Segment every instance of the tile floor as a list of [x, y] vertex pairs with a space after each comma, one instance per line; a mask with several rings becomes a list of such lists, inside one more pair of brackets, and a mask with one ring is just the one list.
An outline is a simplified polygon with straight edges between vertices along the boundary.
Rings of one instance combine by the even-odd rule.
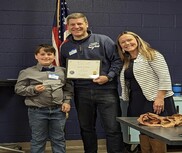
[[[70, 140], [66, 142], [67, 147], [66, 149], [66, 153], [84, 153], [83, 149], [83, 145], [81, 140]], [[24, 151], [24, 153], [30, 153], [29, 147], [30, 149], [30, 143], [17, 143], [16, 145], [12, 145], [8, 147], [11, 148], [12, 148], [17, 145], [22, 147], [22, 151]], [[98, 153], [107, 153], [106, 150], [105, 141], [106, 140], [102, 139], [98, 141]], [[169, 153], [182, 153], [182, 150], [178, 148], [171, 148], [173, 149], [169, 149], [168, 152]], [[50, 143], [47, 143], [46, 150], [46, 152], [44, 153], [52, 153], [50, 145]], [[16, 153], [16, 152], [4, 150], [0, 148], [0, 153]], [[137, 153], [141, 153], [139, 150]], [[174, 151], [175, 149], [175, 152]]]
[[[81, 140], [68, 140], [70, 141], [66, 141], [66, 153], [84, 153], [83, 148], [83, 144]], [[20, 143], [8, 145], [9, 144], [2, 144], [3, 147], [7, 147], [11, 149], [14, 149], [16, 147], [17, 150], [19, 148], [16, 146], [21, 146], [22, 148], [23, 153], [30, 153], [29, 147], [30, 149], [30, 143], [26, 142], [28, 143], [24, 142], [26, 143]], [[99, 144], [98, 148], [98, 150], [99, 148], [98, 153], [106, 153], [105, 140], [99, 140], [98, 143]], [[13, 151], [2, 149], [4, 148], [0, 148], [0, 153], [17, 153]], [[46, 152], [44, 153], [52, 153], [49, 141], [46, 146]], [[18, 153], [18, 150], [17, 152]]]

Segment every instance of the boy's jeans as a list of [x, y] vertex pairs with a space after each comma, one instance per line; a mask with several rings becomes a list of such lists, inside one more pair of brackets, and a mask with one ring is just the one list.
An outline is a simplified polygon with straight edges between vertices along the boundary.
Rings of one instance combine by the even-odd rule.
[[65, 138], [64, 131], [66, 119], [66, 117], [65, 113], [60, 110], [61, 109], [60, 107], [50, 108], [30, 108], [32, 107], [28, 108], [29, 124], [32, 131], [31, 148], [31, 153], [44, 153], [45, 151], [46, 141], [49, 140], [50, 140], [52, 148], [52, 152], [57, 153], [65, 153]]

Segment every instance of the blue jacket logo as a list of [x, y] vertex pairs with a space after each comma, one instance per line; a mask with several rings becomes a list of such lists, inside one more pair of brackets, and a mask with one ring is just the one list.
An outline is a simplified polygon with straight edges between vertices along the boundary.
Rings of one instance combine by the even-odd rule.
[[100, 46], [101, 45], [97, 42], [93, 42], [95, 43], [90, 43], [88, 47], [89, 48], [93, 50], [95, 48], [99, 48]]

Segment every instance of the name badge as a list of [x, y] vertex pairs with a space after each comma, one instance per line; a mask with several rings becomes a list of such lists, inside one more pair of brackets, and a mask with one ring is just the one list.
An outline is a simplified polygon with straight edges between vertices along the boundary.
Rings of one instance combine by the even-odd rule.
[[58, 80], [59, 79], [59, 75], [55, 74], [51, 74], [53, 73], [49, 74], [48, 73], [48, 78], [51, 79]]
[[74, 49], [70, 51], [69, 54], [70, 56], [77, 53], [77, 49]]

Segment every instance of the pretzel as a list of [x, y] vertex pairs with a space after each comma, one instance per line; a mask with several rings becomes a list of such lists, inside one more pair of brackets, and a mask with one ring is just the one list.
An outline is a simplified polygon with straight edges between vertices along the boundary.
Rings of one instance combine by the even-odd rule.
[[158, 114], [150, 113], [149, 112], [141, 115], [140, 116], [137, 120], [139, 123], [140, 124], [147, 126], [154, 126], [169, 127], [182, 126], [182, 114], [175, 114], [171, 116], [167, 116], [165, 117], [157, 115]]

